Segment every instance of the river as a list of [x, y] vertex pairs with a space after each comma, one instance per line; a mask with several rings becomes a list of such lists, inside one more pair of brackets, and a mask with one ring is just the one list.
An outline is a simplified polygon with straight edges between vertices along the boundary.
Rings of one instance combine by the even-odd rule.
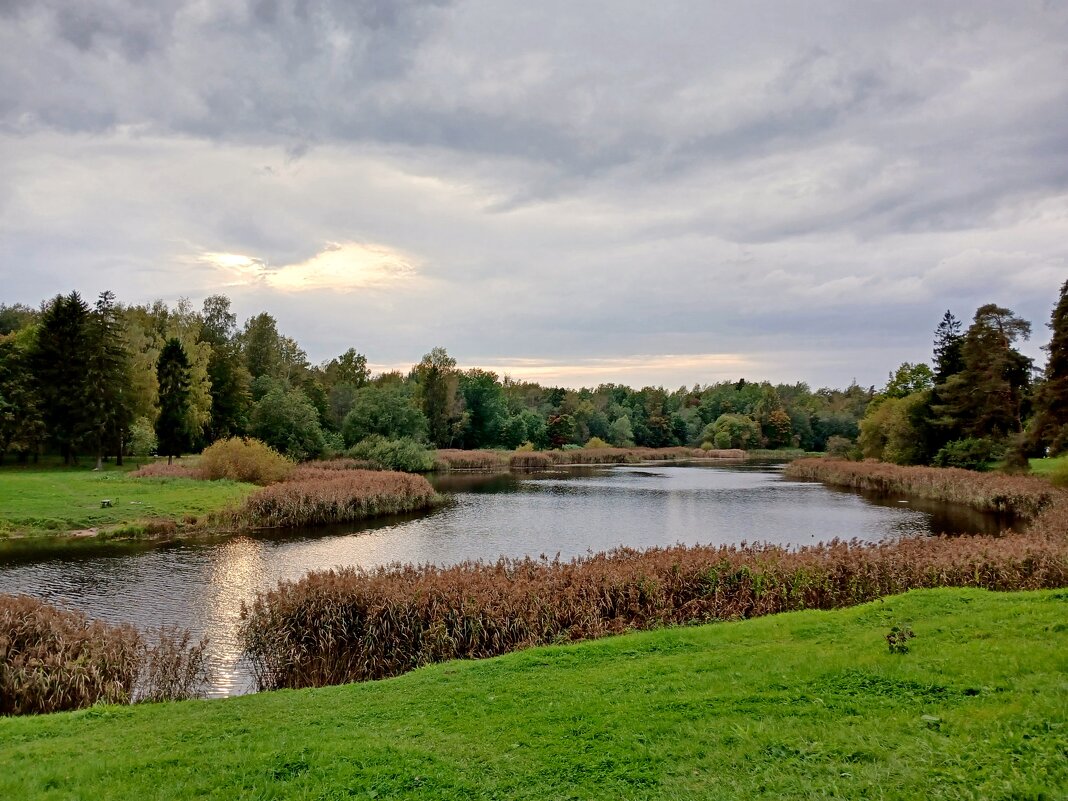
[[875, 541], [930, 534], [998, 531], [1002, 522], [966, 509], [901, 498], [875, 498], [814, 483], [785, 480], [780, 465], [739, 463], [715, 465], [657, 465], [567, 469], [536, 475], [447, 474], [432, 479], [438, 491], [449, 495], [449, 503], [428, 514], [382, 520], [359, 526], [271, 533], [157, 547], [133, 546], [82, 547], [68, 551], [0, 553], [0, 593], [27, 593], [111, 622], [130, 622], [143, 629], [164, 625], [185, 627], [209, 637], [209, 657], [216, 678], [210, 694], [221, 697], [253, 690], [251, 678], [241, 659], [235, 632], [242, 602], [281, 580], [298, 578], [309, 571], [340, 565], [378, 566], [395, 562], [451, 564], [470, 559], [494, 560], [501, 556], [540, 556], [568, 558], [621, 546], [640, 548], [677, 544], [719, 544], [766, 542], [798, 547], [836, 538]]

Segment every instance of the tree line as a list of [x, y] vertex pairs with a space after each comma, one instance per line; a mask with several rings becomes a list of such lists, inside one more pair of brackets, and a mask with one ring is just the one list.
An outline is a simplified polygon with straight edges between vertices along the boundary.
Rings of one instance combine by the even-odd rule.
[[315, 366], [296, 340], [279, 332], [276, 319], [262, 311], [239, 326], [228, 297], [213, 294], [198, 311], [189, 302], [122, 305], [107, 291], [91, 306], [75, 292], [50, 299], [37, 308], [0, 304], [0, 455], [26, 461], [51, 451], [70, 461], [90, 453], [99, 461], [136, 454], [180, 455], [229, 436], [255, 436], [297, 460], [347, 452], [373, 442], [399, 442], [439, 448], [563, 448], [585, 446], [828, 449], [904, 463], [927, 463], [977, 446], [1031, 453], [1068, 450], [1068, 331], [1068, 302], [1062, 287], [1046, 374], [1035, 379], [1031, 363], [1013, 345], [1030, 334], [1030, 324], [994, 304], [980, 308], [968, 330], [948, 311], [936, 332], [932, 365], [904, 363], [881, 390], [852, 384], [844, 390], [741, 380], [674, 389], [607, 384], [576, 390], [519, 381], [482, 369], [461, 370], [444, 348], [434, 348], [408, 371], [371, 375], [366, 357], [354, 348]]

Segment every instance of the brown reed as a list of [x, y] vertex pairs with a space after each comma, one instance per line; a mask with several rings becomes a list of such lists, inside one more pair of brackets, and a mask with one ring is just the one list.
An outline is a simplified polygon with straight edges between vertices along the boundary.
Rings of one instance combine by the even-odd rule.
[[938, 468], [914, 466], [903, 466], [871, 461], [860, 462], [823, 458], [798, 459], [787, 466], [785, 476], [792, 479], [820, 481], [839, 486], [890, 495], [906, 495], [966, 505], [984, 512], [1010, 513], [1024, 520], [1034, 519], [1052, 502], [1057, 493], [1047, 480], [1036, 477], [975, 472], [956, 468]]
[[352, 522], [376, 516], [409, 512], [427, 508], [437, 503], [437, 497], [429, 483], [421, 476], [389, 471], [377, 471], [357, 469], [336, 469], [310, 465], [298, 468], [289, 480], [262, 488], [246, 498], [242, 506], [231, 514], [234, 525], [253, 528], [296, 527]]
[[174, 700], [199, 696], [209, 680], [205, 663], [206, 642], [193, 643], [187, 631], [163, 630], [144, 636], [130, 625], [113, 625], [91, 620], [80, 612], [60, 609], [25, 595], [0, 595], [0, 714], [10, 715], [43, 713], [81, 708], [100, 702], [121, 704], [144, 700]]
[[[621, 549], [567, 562], [528, 559], [465, 563], [452, 567], [397, 565], [370, 571], [352, 568], [313, 573], [258, 596], [242, 610], [241, 637], [262, 688], [318, 686], [392, 676], [431, 662], [460, 658], [482, 658], [540, 644], [587, 639], [635, 629], [743, 618], [791, 610], [839, 608], [914, 588], [947, 586], [1013, 590], [1056, 587], [1068, 585], [1068, 544], [1062, 527], [1056, 537], [1042, 533], [997, 537], [916, 538], [873, 545], [839, 541], [795, 550], [765, 545], [654, 548], [646, 551]], [[1065, 505], [1056, 506], [1063, 527]]]
[[129, 477], [140, 478], [180, 478], [199, 479], [203, 477], [194, 467], [176, 463], [169, 464], [161, 461], [148, 463], [129, 473]]

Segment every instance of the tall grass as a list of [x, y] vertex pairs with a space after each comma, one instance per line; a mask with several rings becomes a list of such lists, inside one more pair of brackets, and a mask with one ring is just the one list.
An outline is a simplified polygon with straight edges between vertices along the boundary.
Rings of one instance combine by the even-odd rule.
[[85, 707], [99, 702], [120, 704], [152, 700], [174, 700], [201, 696], [210, 679], [205, 662], [206, 641], [194, 643], [188, 632], [171, 629], [142, 634], [129, 625], [111, 625], [91, 620], [79, 612], [62, 610], [27, 596], [0, 595], [0, 714], [9, 715], [44, 713]]
[[839, 486], [886, 494], [901, 494], [966, 505], [985, 512], [1012, 514], [1024, 520], [1035, 519], [1053, 500], [1057, 493], [1047, 481], [1034, 477], [981, 473], [955, 468], [907, 467], [877, 462], [854, 462], [836, 459], [810, 458], [797, 460], [786, 466], [785, 475], [792, 479], [816, 480]]
[[1063, 502], [1050, 526], [1058, 535], [1037, 532], [1026, 536], [910, 539], [875, 545], [839, 542], [792, 550], [774, 546], [675, 547], [642, 551], [623, 549], [566, 562], [531, 559], [469, 562], [449, 568], [400, 566], [370, 570], [348, 568], [313, 573], [263, 593], [243, 608], [240, 634], [261, 688], [318, 686], [392, 676], [438, 660], [492, 656], [535, 645], [592, 638], [634, 629], [742, 618], [799, 609], [844, 607], [913, 588], [949, 586], [1012, 590], [1056, 587], [1068, 585], [1068, 546], [1063, 527], [1068, 520]]
[[240, 508], [231, 514], [234, 524], [243, 527], [260, 528], [309, 526], [352, 522], [371, 517], [415, 511], [431, 507], [438, 499], [432, 487], [422, 476], [394, 472], [356, 469], [334, 469], [317, 466], [301, 466], [293, 473], [289, 480], [262, 488], [248, 497]]

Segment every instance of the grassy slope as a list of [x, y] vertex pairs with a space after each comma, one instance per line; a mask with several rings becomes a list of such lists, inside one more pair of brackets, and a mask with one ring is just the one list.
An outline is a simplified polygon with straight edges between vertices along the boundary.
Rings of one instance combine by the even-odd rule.
[[[129, 523], [150, 518], [183, 519], [186, 515], [200, 516], [238, 501], [257, 488], [252, 485], [225, 481], [204, 482], [187, 479], [132, 479], [122, 469], [110, 468], [97, 472], [87, 467], [40, 467], [7, 466], [0, 469], [0, 534], [54, 534], [69, 530]], [[112, 499], [112, 508], [100, 508], [101, 499]]]
[[[103, 708], [46, 717], [0, 720], [0, 798], [493, 798], [901, 798], [1065, 798], [1068, 792], [1068, 591], [998, 595], [981, 591], [939, 590], [916, 592], [844, 611], [795, 613], [737, 623], [650, 632], [571, 646], [536, 649], [482, 662], [451, 662], [379, 683], [137, 708]], [[883, 636], [897, 623], [908, 623], [917, 634], [907, 655], [890, 655]]]

